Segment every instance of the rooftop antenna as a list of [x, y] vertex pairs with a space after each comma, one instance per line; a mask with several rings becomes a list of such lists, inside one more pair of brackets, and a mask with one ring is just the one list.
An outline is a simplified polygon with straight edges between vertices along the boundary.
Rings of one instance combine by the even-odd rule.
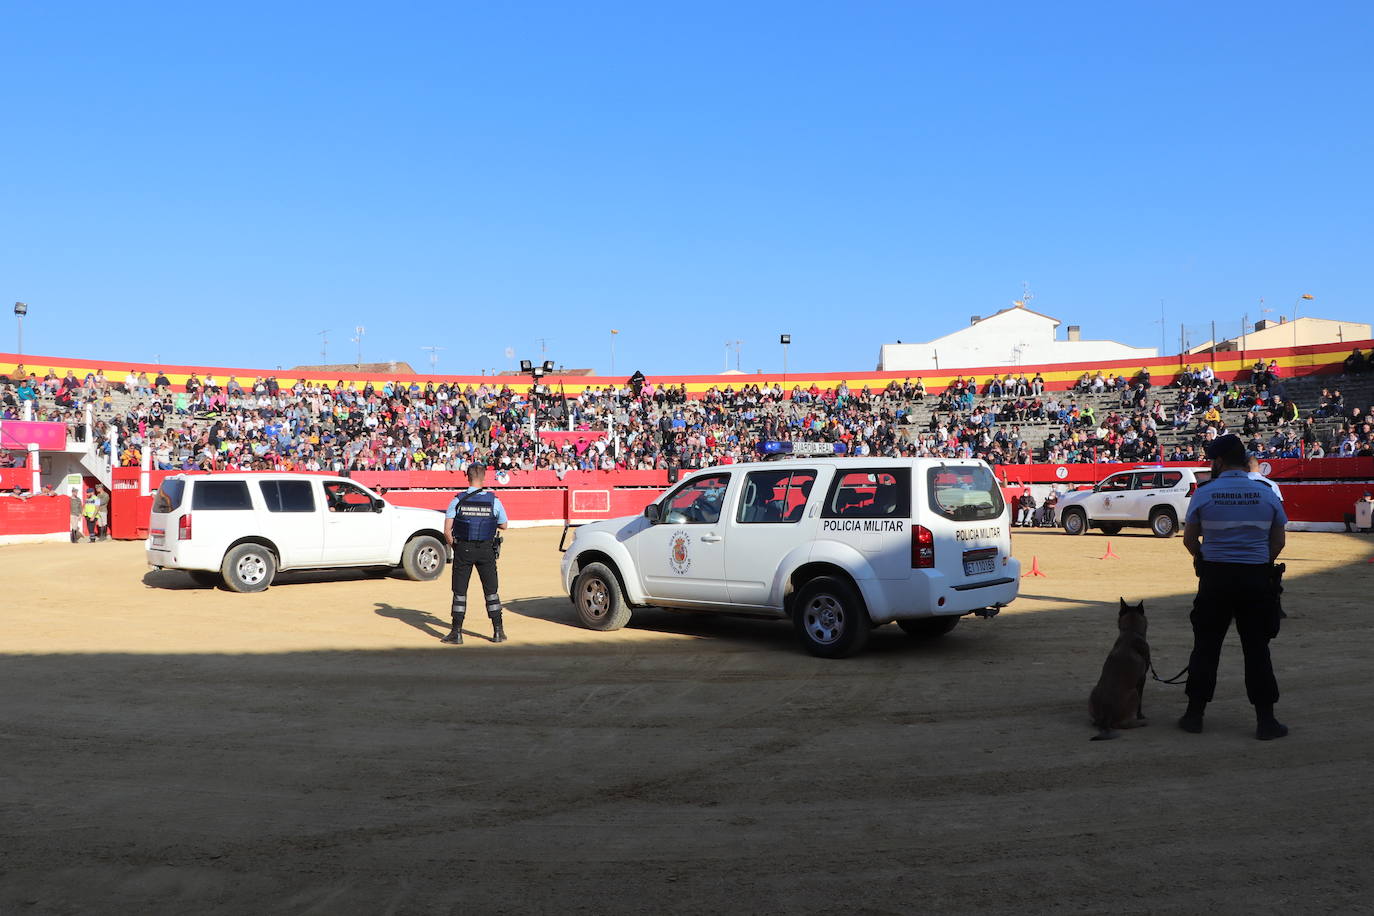
[[327, 355], [328, 338], [327, 336], [331, 329], [326, 329], [318, 332], [318, 334], [322, 337], [321, 352], [321, 363], [326, 366], [328, 362]]
[[537, 338], [540, 348], [541, 355], [547, 354], [547, 342], [551, 339], [540, 337], [542, 338]]
[[355, 327], [355, 335], [351, 340], [357, 344], [357, 364], [360, 368], [362, 364], [362, 340], [365, 333], [365, 328], [361, 324]]
[[1034, 298], [1034, 294], [1030, 290], [1029, 285], [1027, 281], [1023, 281], [1023, 292], [1021, 298], [1013, 301], [1015, 307], [1022, 308], [1026, 307], [1029, 302]]
[[438, 360], [438, 352], [447, 348], [439, 346], [422, 346], [420, 349], [428, 352], [431, 369], [432, 371], [436, 368]]

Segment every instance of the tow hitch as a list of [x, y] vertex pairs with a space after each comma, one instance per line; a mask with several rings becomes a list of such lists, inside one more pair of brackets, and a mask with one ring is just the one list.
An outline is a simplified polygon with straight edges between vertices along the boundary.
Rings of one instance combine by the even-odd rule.
[[998, 615], [1001, 609], [1005, 605], [1001, 604], [997, 604], [992, 606], [983, 608], [976, 609], [970, 612], [973, 615], [986, 619], [990, 619]]

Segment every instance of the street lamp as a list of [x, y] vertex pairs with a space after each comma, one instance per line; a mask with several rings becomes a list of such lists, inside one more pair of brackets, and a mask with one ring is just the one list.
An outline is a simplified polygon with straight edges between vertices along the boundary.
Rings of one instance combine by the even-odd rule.
[[23, 302], [15, 302], [14, 307], [14, 313], [17, 317], [18, 331], [18, 336], [17, 349], [18, 355], [22, 356], [23, 352], [23, 340], [22, 335], [23, 319], [28, 311], [28, 305]]
[[780, 343], [783, 349], [783, 383], [786, 383], [788, 371], [788, 347], [791, 342], [791, 334], [780, 334]]
[[616, 337], [620, 332], [616, 329], [610, 329], [610, 373], [611, 377], [615, 377], [615, 345]]
[[1297, 344], [1297, 334], [1296, 321], [1299, 304], [1304, 300], [1313, 300], [1314, 296], [1310, 294], [1302, 294], [1295, 302], [1293, 312], [1292, 322], [1293, 328], [1293, 347], [1296, 348]]

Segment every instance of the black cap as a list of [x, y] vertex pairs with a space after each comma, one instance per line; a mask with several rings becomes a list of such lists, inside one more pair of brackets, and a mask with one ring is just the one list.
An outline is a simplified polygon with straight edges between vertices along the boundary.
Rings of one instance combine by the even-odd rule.
[[1208, 458], [1239, 466], [1247, 463], [1247, 454], [1245, 446], [1239, 437], [1233, 434], [1227, 434], [1219, 437], [1205, 446], [1205, 453]]

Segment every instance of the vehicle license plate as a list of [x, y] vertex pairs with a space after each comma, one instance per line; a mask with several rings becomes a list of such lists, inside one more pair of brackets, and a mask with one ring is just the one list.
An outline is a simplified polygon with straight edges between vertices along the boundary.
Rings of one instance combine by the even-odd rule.
[[150, 531], [151, 539], [151, 544], [156, 547], [164, 546], [165, 540], [165, 531], [160, 529], [153, 529]]
[[977, 550], [965, 551], [963, 555], [964, 574], [967, 576], [986, 575], [994, 572], [997, 553], [995, 548], [985, 548]]

